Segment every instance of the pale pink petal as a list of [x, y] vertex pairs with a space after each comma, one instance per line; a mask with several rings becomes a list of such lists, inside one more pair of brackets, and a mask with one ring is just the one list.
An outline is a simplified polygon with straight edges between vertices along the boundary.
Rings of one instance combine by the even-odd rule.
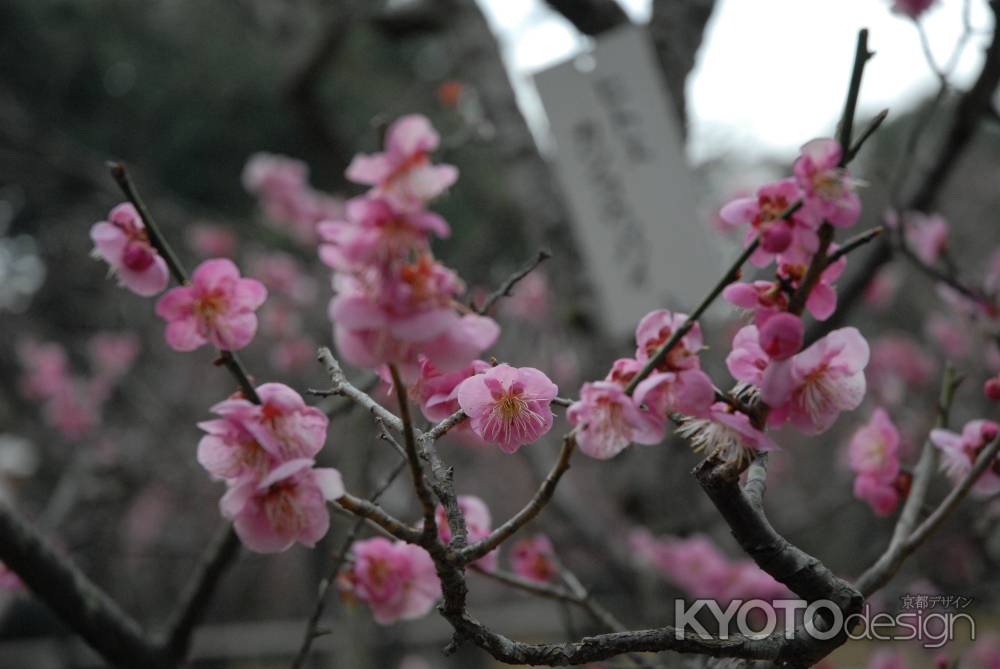
[[392, 170], [392, 165], [384, 154], [365, 155], [360, 154], [355, 156], [349, 165], [345, 173], [347, 179], [355, 183], [374, 186], [389, 176]]

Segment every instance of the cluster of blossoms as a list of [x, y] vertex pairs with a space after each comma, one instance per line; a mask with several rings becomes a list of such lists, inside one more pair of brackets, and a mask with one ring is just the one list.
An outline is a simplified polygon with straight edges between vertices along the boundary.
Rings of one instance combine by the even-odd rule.
[[457, 274], [433, 258], [429, 238], [447, 236], [451, 229], [442, 217], [426, 209], [428, 202], [443, 193], [458, 177], [454, 166], [431, 164], [430, 155], [441, 139], [424, 116], [412, 115], [399, 118], [387, 130], [383, 153], [356, 156], [347, 170], [349, 180], [372, 187], [368, 192], [347, 202], [343, 220], [325, 221], [319, 224], [321, 260], [335, 271], [332, 280], [335, 295], [328, 308], [338, 350], [349, 363], [376, 369], [385, 381], [391, 383], [388, 365], [398, 366], [411, 398], [417, 401], [428, 420], [440, 420], [461, 409], [469, 416], [468, 427], [480, 440], [497, 444], [509, 454], [550, 430], [554, 418], [550, 406], [558, 388], [538, 369], [493, 366], [475, 358], [495, 342], [500, 330], [494, 319], [471, 312], [456, 300], [466, 289]]
[[849, 465], [856, 477], [854, 483], [854, 495], [869, 504], [876, 514], [884, 516], [891, 514], [908, 491], [911, 476], [900, 468], [900, 435], [885, 409], [880, 407], [874, 411], [869, 422], [855, 433], [849, 443], [848, 450]]
[[257, 552], [281, 552], [298, 542], [311, 547], [326, 534], [329, 526], [329, 515], [326, 503], [344, 495], [340, 474], [335, 469], [314, 467], [314, 459], [325, 443], [328, 424], [327, 416], [317, 409], [306, 405], [299, 394], [283, 384], [269, 383], [256, 388], [260, 405], [239, 397], [228, 399], [211, 408], [219, 418], [198, 424], [207, 433], [198, 445], [198, 461], [214, 478], [225, 481], [228, 490], [219, 503], [224, 516], [234, 521], [234, 526], [244, 545]]
[[758, 599], [769, 601], [788, 596], [788, 589], [759, 568], [751, 559], [733, 560], [726, 557], [708, 537], [700, 534], [684, 538], [667, 536], [656, 538], [643, 528], [631, 532], [629, 543], [640, 563], [654, 570], [669, 582], [693, 598], [712, 598], [724, 603], [736, 599]]
[[[267, 290], [258, 280], [242, 278], [234, 262], [224, 258], [214, 258], [201, 263], [194, 272], [189, 284], [173, 288], [156, 303], [156, 313], [167, 322], [165, 337], [169, 346], [179, 351], [192, 351], [210, 342], [221, 350], [236, 350], [246, 347], [256, 334], [258, 324], [255, 312], [267, 298]], [[108, 221], [97, 222], [91, 229], [91, 237], [95, 245], [94, 255], [105, 261], [122, 286], [143, 297], [151, 297], [163, 291], [169, 280], [167, 263], [150, 241], [145, 225], [133, 205], [124, 202], [112, 209]]]
[[639, 383], [631, 395], [627, 391], [629, 385], [657, 352], [687, 321], [687, 315], [657, 310], [646, 315], [636, 327], [636, 357], [616, 360], [604, 380], [585, 383], [580, 392], [580, 399], [567, 410], [568, 421], [576, 427], [578, 445], [581, 451], [594, 458], [605, 459], [615, 456], [631, 443], [654, 444], [664, 439], [668, 417], [672, 412], [690, 415], [707, 415], [714, 400], [714, 388], [710, 379], [701, 369], [699, 354], [703, 346], [702, 332], [696, 323], [681, 338], [650, 375]]
[[[749, 227], [747, 242], [759, 236], [760, 244], [750, 260], [762, 268], [774, 261], [776, 272], [775, 280], [732, 284], [723, 291], [724, 299], [752, 313], [754, 323], [737, 332], [726, 364], [735, 379], [755, 387], [767, 408], [767, 426], [775, 427], [788, 423], [807, 435], [827, 431], [841, 412], [858, 407], [867, 389], [863, 371], [869, 359], [869, 345], [854, 327], [833, 331], [801, 352], [804, 326], [799, 316], [790, 312], [793, 297], [802, 288], [819, 247], [820, 226], [847, 227], [856, 224], [861, 210], [854, 182], [841, 166], [841, 148], [835, 140], [821, 139], [807, 143], [793, 167], [794, 177], [763, 186], [754, 197], [737, 200], [723, 208], [722, 217]], [[820, 274], [804, 300], [803, 308], [818, 320], [825, 320], [836, 310], [835, 282], [844, 271], [846, 256], [823, 263]], [[827, 253], [835, 253], [837, 246], [831, 243]]]
[[[227, 491], [220, 501], [221, 514], [234, 522], [234, 528], [244, 545], [254, 551], [266, 553], [284, 551], [297, 542], [312, 547], [330, 528], [327, 503], [345, 494], [340, 475], [335, 469], [314, 467], [314, 459], [325, 443], [328, 421], [322, 412], [305, 404], [299, 393], [280, 383], [266, 383], [255, 389], [259, 404], [237, 395], [211, 408], [218, 418], [198, 424], [207, 434], [198, 445], [198, 460], [211, 476], [226, 483]], [[156, 303], [156, 313], [167, 321], [165, 340], [177, 351], [191, 351], [209, 343], [224, 351], [242, 349], [252, 341], [258, 329], [257, 310], [267, 299], [267, 290], [262, 282], [242, 277], [236, 265], [228, 258], [213, 258], [200, 263], [188, 282], [169, 291]], [[97, 223], [90, 232], [96, 247], [95, 254], [105, 259], [123, 286], [142, 296], [152, 296], [167, 288], [167, 265], [149, 239], [141, 218], [132, 206], [124, 203], [111, 211], [110, 221]], [[31, 393], [44, 393], [57, 386], [66, 360], [55, 351], [42, 350], [35, 353], [41, 363], [26, 384]], [[120, 346], [104, 355], [119, 374], [123, 373]], [[270, 273], [276, 285], [289, 278], [287, 266]]]
[[356, 157], [346, 171], [349, 180], [372, 187], [368, 192], [347, 202], [344, 218], [320, 223], [320, 259], [334, 270], [332, 283], [336, 294], [328, 308], [338, 349], [346, 360], [358, 366], [373, 368], [390, 363], [398, 366], [409, 383], [417, 378], [423, 357], [445, 372], [458, 371], [497, 340], [500, 328], [492, 319], [472, 313], [459, 314], [463, 307], [455, 300], [466, 288], [455, 273], [432, 257], [429, 236], [446, 237], [450, 231], [445, 219], [425, 209], [428, 202], [441, 194], [458, 179], [454, 166], [431, 164], [429, 155], [439, 145], [439, 137], [424, 116], [413, 115], [400, 118], [387, 129], [384, 152]]
[[[705, 447], [730, 459], [742, 459], [748, 451], [765, 451], [777, 448], [762, 429], [789, 424], [812, 435], [829, 429], [840, 412], [858, 407], [867, 388], [863, 371], [869, 359], [868, 344], [855, 328], [836, 330], [803, 351], [804, 325], [799, 315], [791, 311], [798, 290], [808, 290], [801, 305], [820, 321], [830, 317], [836, 308], [835, 282], [844, 271], [846, 256], [829, 261], [827, 254], [837, 252], [834, 244], [822, 247], [821, 226], [848, 227], [857, 223], [861, 209], [854, 182], [841, 166], [841, 146], [832, 139], [817, 139], [805, 145], [793, 168], [793, 176], [761, 187], [754, 196], [737, 199], [724, 207], [719, 215], [728, 227], [745, 228], [745, 245], [757, 244], [749, 260], [760, 268], [776, 265], [775, 279], [731, 284], [722, 292], [725, 300], [752, 313], [753, 323], [737, 332], [726, 364], [734, 378], [741, 383], [736, 394], [761, 400], [764, 409], [753, 416], [736, 402], [722, 400], [708, 376], [701, 370], [698, 355], [703, 343], [697, 323], [685, 333], [648, 376], [631, 388], [633, 379], [688, 318], [663, 310], [647, 314], [636, 329], [637, 351], [635, 358], [618, 360], [604, 380], [583, 385], [580, 400], [569, 409], [568, 418], [577, 428], [577, 440], [581, 451], [598, 458], [611, 458], [632, 442], [649, 444], [663, 440], [667, 420], [676, 413], [683, 424], [680, 431], [698, 449]], [[820, 262], [818, 275], [806, 285], [810, 268]]]
[[288, 232], [293, 239], [306, 246], [313, 247], [318, 239], [317, 225], [323, 221], [337, 219], [343, 215], [343, 203], [339, 198], [314, 189], [309, 183], [309, 168], [304, 162], [285, 156], [267, 153], [256, 153], [250, 157], [243, 170], [242, 179], [244, 188], [257, 199], [266, 216], [267, 223], [280, 230]]
[[68, 440], [78, 440], [86, 436], [99, 424], [103, 406], [121, 380], [132, 366], [139, 352], [140, 346], [138, 338], [130, 333], [100, 332], [91, 337], [86, 345], [91, 373], [85, 376], [71, 373], [68, 353], [63, 346], [54, 342], [39, 343], [28, 339], [18, 344], [18, 355], [24, 371], [20, 381], [20, 391], [25, 398], [42, 403], [44, 417], [47, 423], [61, 432]]

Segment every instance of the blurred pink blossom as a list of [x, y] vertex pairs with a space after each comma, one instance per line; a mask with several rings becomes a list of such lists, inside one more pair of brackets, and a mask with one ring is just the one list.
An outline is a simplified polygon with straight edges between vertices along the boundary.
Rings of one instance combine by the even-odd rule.
[[347, 179], [356, 183], [372, 186], [374, 193], [387, 197], [398, 207], [404, 209], [417, 209], [443, 192], [457, 180], [458, 169], [450, 165], [432, 165], [429, 155], [439, 146], [440, 138], [426, 117], [415, 113], [400, 118], [390, 125], [386, 133], [384, 152], [368, 155], [356, 155], [346, 170]]
[[[457, 501], [464, 517], [467, 533], [468, 544], [474, 543], [488, 536], [491, 532], [492, 520], [490, 510], [481, 498], [470, 495], [458, 495]], [[445, 544], [451, 543], [452, 535], [445, 508], [438, 504], [435, 513], [435, 518], [438, 530], [438, 537]], [[499, 552], [495, 549], [475, 562], [477, 566], [487, 571], [496, 570]]]
[[283, 552], [297, 542], [311, 548], [327, 533], [329, 526], [328, 502], [343, 496], [344, 490], [339, 472], [334, 469], [313, 468], [313, 460], [306, 458], [285, 461], [273, 469], [263, 479], [247, 478], [231, 486], [220, 501], [220, 509], [225, 517], [234, 521], [234, 529], [244, 545], [254, 552], [267, 553]]
[[[944, 429], [931, 430], [930, 439], [942, 452], [941, 466], [953, 483], [958, 484], [972, 469], [981, 452], [995, 439], [1000, 431], [1000, 425], [990, 420], [973, 420], [966, 424], [960, 434]], [[972, 494], [979, 497], [988, 497], [1000, 492], [1000, 455], [994, 459], [991, 466], [987, 467], [971, 489]]]
[[514, 573], [523, 578], [534, 581], [545, 582], [553, 580], [559, 574], [555, 559], [555, 553], [553, 545], [547, 536], [543, 534], [536, 535], [522, 539], [514, 544], [511, 551], [511, 562]]
[[263, 304], [267, 296], [267, 289], [258, 280], [242, 278], [236, 265], [228, 259], [213, 259], [202, 262], [192, 274], [191, 284], [174, 288], [159, 300], [156, 306], [156, 313], [167, 322], [165, 337], [170, 347], [181, 352], [194, 350], [209, 342], [223, 350], [237, 350], [245, 347], [252, 341], [257, 329], [257, 318], [254, 312]]
[[809, 212], [812, 219], [818, 221], [825, 221], [837, 227], [846, 227], [854, 225], [860, 216], [861, 203], [854, 189], [856, 184], [839, 164], [842, 157], [842, 150], [838, 140], [822, 138], [810, 141], [802, 147], [800, 156], [795, 162], [793, 170], [796, 180], [804, 195], [804, 208]]
[[132, 203], [121, 203], [111, 210], [108, 221], [101, 221], [92, 226], [90, 233], [94, 246], [93, 255], [107, 262], [121, 285], [141, 296], [148, 297], [158, 294], [166, 288], [169, 280], [169, 272], [165, 261], [151, 244], [142, 220]]
[[435, 602], [441, 595], [441, 588], [432, 559], [423, 548], [400, 541], [392, 542], [380, 536], [371, 539], [355, 542], [352, 550], [353, 562], [346, 579], [349, 588], [356, 597], [370, 606], [377, 623], [384, 625], [421, 617], [430, 612]]

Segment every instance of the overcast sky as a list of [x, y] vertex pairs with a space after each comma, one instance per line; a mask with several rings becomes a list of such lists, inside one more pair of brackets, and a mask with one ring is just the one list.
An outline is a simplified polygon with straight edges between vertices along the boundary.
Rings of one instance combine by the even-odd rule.
[[[745, 153], [790, 154], [812, 137], [831, 134], [843, 103], [858, 28], [870, 29], [870, 47], [878, 53], [866, 70], [861, 99], [862, 115], [886, 107], [901, 112], [935, 89], [936, 81], [922, 54], [918, 33], [911, 21], [890, 13], [888, 0], [719, 0], [689, 82], [690, 156], [695, 162], [722, 151], [737, 150]], [[589, 47], [566, 21], [547, 8], [542, 0], [481, 0], [499, 34], [527, 114], [544, 124], [541, 109], [530, 85], [530, 75]], [[922, 20], [937, 61], [944, 64], [962, 30], [963, 0], [941, 0]], [[952, 78], [959, 85], [969, 84], [981, 61], [985, 35], [976, 34], [970, 42]], [[986, 0], [968, 0], [972, 25], [981, 31], [991, 27]], [[647, 20], [650, 0], [623, 0], [623, 4], [636, 20]]]

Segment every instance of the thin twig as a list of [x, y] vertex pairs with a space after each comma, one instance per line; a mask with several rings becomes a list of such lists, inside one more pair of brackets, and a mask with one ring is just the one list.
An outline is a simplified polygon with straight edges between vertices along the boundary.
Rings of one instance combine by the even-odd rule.
[[860, 247], [872, 241], [884, 232], [883, 226], [877, 226], [854, 236], [844, 242], [844, 244], [828, 256], [826, 264], [828, 266]]
[[865, 66], [870, 58], [874, 56], [874, 52], [868, 50], [868, 29], [861, 29], [858, 34], [853, 67], [848, 91], [838, 133], [838, 140], [842, 148], [841, 167], [846, 165], [852, 146], [852, 138], [853, 128], [860, 91], [862, 78]]
[[487, 296], [483, 303], [477, 307], [472, 308], [478, 314], [483, 315], [487, 314], [500, 299], [506, 296], [510, 296], [512, 290], [516, 284], [528, 275], [542, 263], [551, 258], [551, 253], [546, 250], [539, 250], [535, 258], [523, 267], [515, 272], [502, 283], [494, 292]]
[[307, 391], [309, 394], [322, 396], [337, 395], [348, 398], [384, 422], [390, 428], [399, 433], [403, 433], [403, 424], [400, 418], [377, 402], [367, 393], [356, 387], [348, 381], [339, 363], [328, 348], [323, 347], [318, 350], [318, 359], [324, 366], [333, 385], [330, 389], [324, 390], [311, 389]]
[[[674, 331], [665, 343], [658, 348], [635, 377], [630, 382], [626, 388], [626, 393], [631, 395], [642, 380], [649, 376], [663, 361], [670, 352], [692, 328], [704, 313], [718, 297], [728, 285], [739, 279], [742, 267], [745, 263], [756, 250], [759, 244], [759, 238], [752, 241], [741, 253], [709, 293], [692, 313], [688, 317], [683, 324]], [[788, 211], [782, 216], [791, 216]], [[802, 203], [797, 203], [800, 208]]]
[[[120, 162], [109, 162], [108, 166], [111, 174], [128, 200], [135, 207], [143, 222], [150, 242], [165, 261], [177, 284], [185, 285], [189, 283], [189, 276], [147, 208], [132, 180], [124, 164]], [[260, 404], [260, 400], [250, 377], [238, 355], [232, 351], [219, 349], [219, 363], [227, 369], [237, 382], [244, 396], [253, 403]]]
[[551, 498], [563, 474], [569, 469], [571, 457], [576, 445], [575, 433], [571, 432], [564, 437], [562, 446], [556, 462], [539, 488], [526, 506], [484, 538], [464, 548], [460, 553], [461, 560], [467, 564], [479, 559], [497, 547], [521, 528], [537, 516]]
[[355, 515], [372, 521], [395, 538], [412, 543], [420, 543], [422, 536], [422, 531], [405, 524], [388, 513], [378, 505], [346, 493], [335, 501], [337, 505]]
[[911, 552], [926, 540], [929, 535], [939, 526], [965, 496], [984, 471], [993, 465], [1000, 447], [1000, 439], [995, 439], [993, 443], [981, 452], [973, 467], [959, 484], [953, 488], [947, 496], [931, 514], [914, 530], [905, 543], [905, 552]]
[[[308, 621], [300, 648], [291, 665], [291, 669], [301, 669], [308, 657], [313, 642], [317, 635], [317, 629], [325, 609], [327, 596], [347, 558], [349, 552], [365, 523], [365, 518], [359, 518], [354, 524], [342, 543], [334, 558], [327, 576], [320, 582], [318, 595], [311, 615]], [[406, 468], [407, 464], [404, 457], [368, 498], [369, 502], [374, 505], [385, 491], [389, 488], [402, 471]]]
[[222, 575], [236, 558], [240, 549], [240, 541], [231, 525], [227, 525], [217, 536], [205, 551], [195, 571], [183, 593], [167, 626], [168, 635], [164, 643], [164, 650], [168, 656], [179, 662], [187, 655], [192, 635], [216, 590]]
[[[920, 512], [925, 500], [936, 465], [937, 449], [928, 437], [924, 444], [921, 455], [915, 468], [910, 490], [894, 529], [893, 534], [885, 551], [867, 571], [858, 579], [856, 586], [867, 597], [883, 586], [895, 573], [905, 559], [905, 545], [917, 524]], [[951, 405], [958, 385], [953, 368], [949, 364], [944, 371], [935, 428], [947, 428]]]

